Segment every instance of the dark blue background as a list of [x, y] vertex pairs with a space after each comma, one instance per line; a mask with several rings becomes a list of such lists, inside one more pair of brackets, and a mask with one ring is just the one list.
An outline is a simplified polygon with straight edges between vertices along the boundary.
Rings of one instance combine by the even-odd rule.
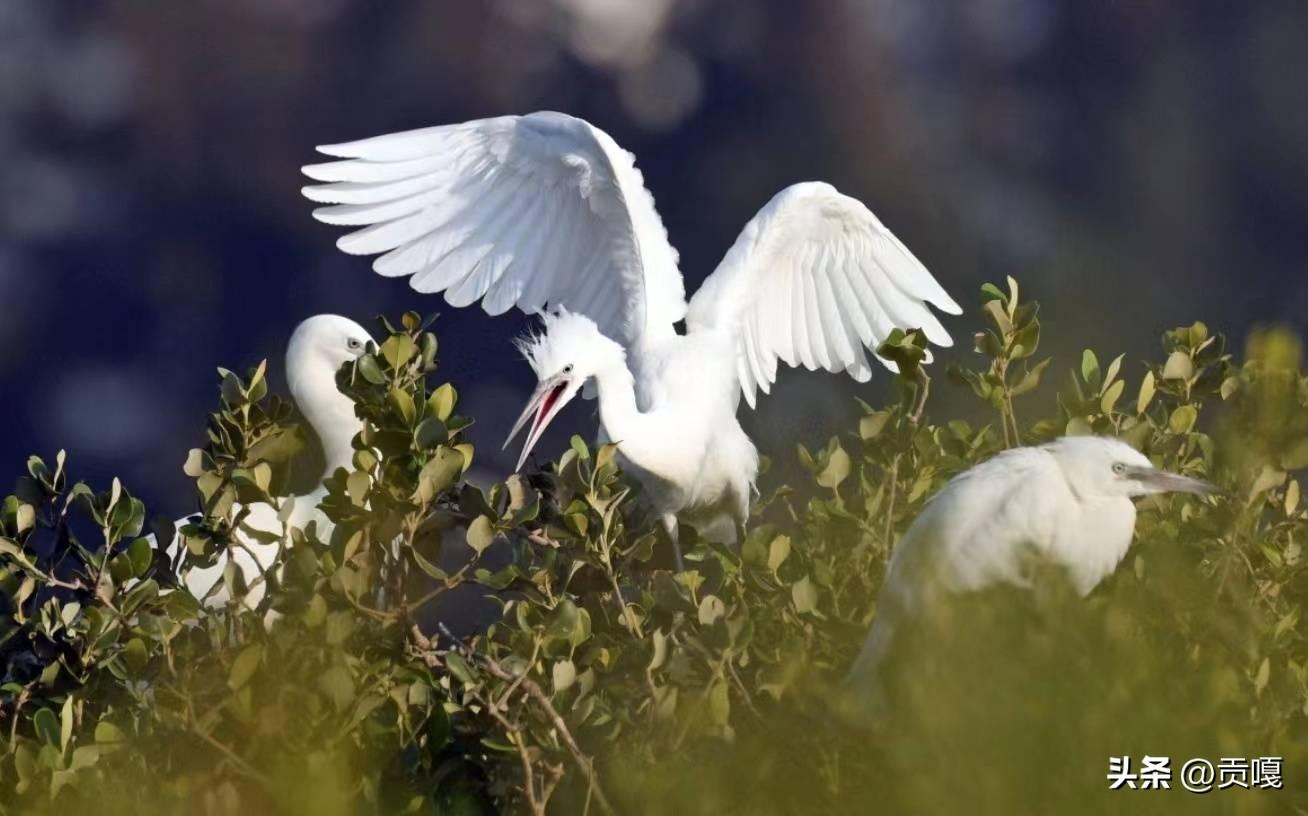
[[[454, 308], [369, 272], [368, 262], [334, 250], [339, 230], [311, 221], [298, 170], [319, 144], [490, 115], [557, 109], [587, 118], [635, 153], [681, 258], [690, 292], [710, 273], [743, 224], [783, 185], [820, 178], [867, 202], [959, 299], [971, 306], [980, 283], [1014, 273], [1044, 306], [1047, 348], [1069, 367], [1082, 347], [1153, 355], [1162, 330], [1200, 317], [1238, 339], [1256, 323], [1281, 322], [1308, 329], [1308, 48], [1308, 5], [1298, 2], [1056, 2], [1052, 0], [879, 0], [811, 3], [702, 0], [419, 2], [348, 0], [198, 0], [184, 3], [9, 0], [0, 8], [0, 469], [17, 476], [28, 453], [68, 448], [75, 475], [102, 483], [115, 473], [162, 511], [190, 511], [194, 489], [179, 469], [187, 448], [202, 442], [203, 416], [216, 402], [215, 366], [246, 367], [268, 356], [278, 370], [284, 342], [297, 321], [320, 311], [339, 312], [368, 324], [375, 313], [441, 311], [442, 372], [463, 394], [484, 476], [501, 477], [512, 461], [497, 448], [533, 379], [507, 341], [526, 321]], [[875, 403], [889, 394], [885, 375], [865, 387], [828, 375], [791, 374], [748, 422], [765, 452], [788, 458], [795, 439], [819, 440], [848, 426], [855, 392]], [[541, 450], [553, 454], [588, 417], [577, 406]], [[961, 345], [943, 358], [966, 360], [974, 317], [946, 321]]]

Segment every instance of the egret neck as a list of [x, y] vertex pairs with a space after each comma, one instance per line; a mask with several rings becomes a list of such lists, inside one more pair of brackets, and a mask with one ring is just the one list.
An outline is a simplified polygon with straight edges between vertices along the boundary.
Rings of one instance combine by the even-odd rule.
[[314, 351], [293, 346], [288, 348], [286, 366], [289, 389], [306, 420], [318, 435], [323, 449], [325, 461], [324, 479], [338, 468], [351, 469], [353, 457], [352, 438], [362, 430], [362, 423], [356, 416], [354, 403], [338, 389], [333, 371], [325, 375], [322, 367], [313, 365], [307, 358]]
[[[608, 437], [616, 442], [642, 438], [636, 428], [643, 416], [637, 407], [633, 377], [620, 352], [598, 368], [593, 375], [597, 386], [601, 423]], [[623, 444], [624, 453], [629, 453]]]

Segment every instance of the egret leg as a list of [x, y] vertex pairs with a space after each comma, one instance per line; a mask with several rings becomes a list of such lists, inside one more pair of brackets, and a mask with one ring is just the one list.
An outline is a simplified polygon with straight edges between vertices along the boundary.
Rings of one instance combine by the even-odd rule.
[[678, 526], [678, 522], [675, 514], [666, 514], [661, 517], [661, 521], [672, 545], [677, 572], [684, 572], [685, 568], [682, 553], [679, 545]]

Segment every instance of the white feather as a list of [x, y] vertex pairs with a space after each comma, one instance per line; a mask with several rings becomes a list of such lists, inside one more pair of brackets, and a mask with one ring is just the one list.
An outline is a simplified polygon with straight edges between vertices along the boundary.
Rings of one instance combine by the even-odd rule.
[[[871, 375], [862, 346], [874, 350], [894, 328], [921, 328], [931, 342], [948, 347], [952, 340], [926, 304], [957, 315], [961, 310], [929, 273], [865, 206], [824, 183], [810, 182], [791, 186], [777, 194], [747, 225], [718, 268], [691, 300], [687, 316], [689, 328], [706, 327], [738, 333], [742, 353], [752, 358], [752, 371], [766, 369], [773, 373], [767, 378], [753, 378], [761, 389], [772, 382], [777, 359], [814, 370], [845, 371], [860, 381]], [[754, 404], [753, 383], [742, 383], [747, 403]]]
[[510, 268], [516, 277], [495, 291], [487, 310], [498, 314], [512, 295], [521, 309], [531, 314], [554, 303], [595, 318], [604, 334], [627, 342], [668, 331], [685, 313], [684, 289], [673, 249], [632, 158], [606, 134], [583, 121], [555, 112], [509, 116], [387, 135], [319, 148], [320, 152], [346, 160], [306, 166], [304, 174], [321, 183], [303, 188], [309, 199], [336, 204], [315, 210], [315, 217], [327, 223], [365, 227], [341, 238], [338, 247], [351, 254], [387, 254], [375, 264], [379, 274], [410, 277], [418, 291], [447, 291], [447, 301], [462, 306], [483, 297]]

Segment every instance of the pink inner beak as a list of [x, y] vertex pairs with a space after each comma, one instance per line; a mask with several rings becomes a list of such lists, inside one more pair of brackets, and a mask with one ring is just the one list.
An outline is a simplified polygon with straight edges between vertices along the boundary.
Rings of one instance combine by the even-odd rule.
[[567, 382], [561, 382], [529, 402], [523, 413], [515, 424], [504, 444], [506, 448], [531, 415], [532, 421], [520, 456], [514, 471], [520, 470], [529, 454], [561, 405], [560, 401], [567, 388]]

